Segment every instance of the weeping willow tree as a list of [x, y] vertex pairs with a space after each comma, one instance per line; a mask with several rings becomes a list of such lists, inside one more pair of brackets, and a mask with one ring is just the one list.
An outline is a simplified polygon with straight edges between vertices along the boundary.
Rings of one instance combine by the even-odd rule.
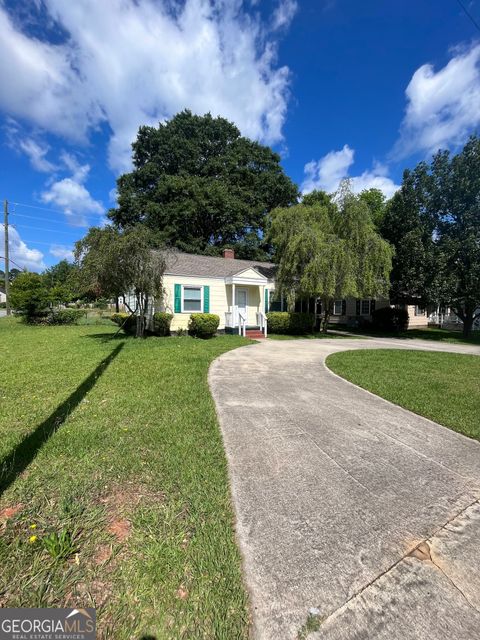
[[394, 251], [391, 245], [380, 237], [376, 230], [368, 205], [360, 198], [351, 192], [348, 181], [344, 181], [333, 199], [322, 192], [310, 194], [299, 205], [275, 209], [271, 215], [268, 235], [275, 252], [275, 261], [277, 265], [276, 281], [278, 292], [286, 297], [289, 308], [293, 308], [296, 298], [321, 298], [323, 314], [322, 329], [326, 333], [334, 300], [350, 297], [367, 298], [387, 295]]

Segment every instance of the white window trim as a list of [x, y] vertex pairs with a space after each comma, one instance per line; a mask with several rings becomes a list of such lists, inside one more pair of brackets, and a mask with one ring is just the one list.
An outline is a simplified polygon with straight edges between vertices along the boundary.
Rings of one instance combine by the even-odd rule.
[[[181, 313], [189, 314], [196, 313], [202, 313], [204, 308], [204, 285], [192, 284], [181, 284]], [[200, 289], [201, 293], [201, 297], [200, 299], [201, 303], [200, 310], [198, 311], [184, 310], [184, 290], [185, 288], [189, 289], [193, 288], [194, 289]]]
[[[361, 299], [360, 302], [360, 315], [367, 316], [367, 315], [371, 315], [371, 300], [369, 299]], [[363, 303], [366, 302], [368, 303], [368, 312], [364, 312], [363, 309]]]
[[[332, 315], [337, 316], [342, 316], [343, 306], [343, 300], [337, 299], [338, 300], [334, 300], [333, 307], [333, 311]], [[335, 310], [335, 304], [339, 302], [340, 304], [340, 313], [337, 313]]]

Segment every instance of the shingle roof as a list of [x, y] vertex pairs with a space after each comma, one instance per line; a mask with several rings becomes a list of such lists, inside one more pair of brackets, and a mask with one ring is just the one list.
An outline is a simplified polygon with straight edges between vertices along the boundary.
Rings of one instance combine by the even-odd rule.
[[253, 268], [266, 278], [273, 279], [275, 274], [275, 266], [273, 263], [251, 260], [232, 259], [221, 257], [216, 257], [184, 253], [180, 252], [172, 252], [167, 255], [166, 266], [166, 273], [174, 275], [179, 275], [209, 277], [229, 277], [249, 268]]

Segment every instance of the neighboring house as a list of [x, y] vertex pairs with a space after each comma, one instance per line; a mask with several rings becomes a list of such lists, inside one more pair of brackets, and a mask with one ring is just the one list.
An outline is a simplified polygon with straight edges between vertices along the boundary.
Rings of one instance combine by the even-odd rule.
[[[334, 303], [332, 313], [330, 317], [330, 322], [334, 324], [361, 325], [362, 321], [371, 321], [374, 310], [390, 306], [390, 301], [384, 298], [374, 299], [359, 299], [349, 298], [345, 300], [336, 300]], [[409, 328], [425, 326], [428, 326], [428, 318], [426, 310], [417, 305], [401, 304], [397, 305], [407, 309], [409, 317]]]
[[5, 293], [5, 289], [2, 287], [0, 287], [0, 303], [6, 303], [7, 298]]
[[[162, 304], [156, 304], [156, 310], [168, 311], [174, 315], [171, 327], [172, 331], [187, 329], [190, 313], [201, 312], [217, 314], [220, 318], [219, 330], [232, 333], [250, 329], [265, 329], [265, 312], [286, 310], [285, 301], [274, 298], [275, 284], [275, 267], [274, 263], [235, 259], [233, 250], [225, 249], [222, 257], [215, 257], [177, 252], [168, 255], [163, 284], [164, 291]], [[362, 319], [371, 320], [374, 309], [390, 305], [388, 299], [374, 300], [358, 300], [352, 299], [334, 301], [331, 323], [358, 325]], [[428, 322], [426, 311], [412, 305], [408, 305], [411, 326], [426, 326]], [[310, 302], [297, 302], [296, 310], [321, 314], [321, 304]]]

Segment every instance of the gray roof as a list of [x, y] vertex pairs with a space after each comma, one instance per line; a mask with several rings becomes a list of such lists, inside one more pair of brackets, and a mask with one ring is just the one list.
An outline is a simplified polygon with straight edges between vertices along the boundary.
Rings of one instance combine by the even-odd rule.
[[229, 258], [190, 254], [179, 252], [172, 252], [167, 254], [166, 265], [166, 273], [174, 275], [209, 277], [229, 277], [237, 274], [249, 268], [257, 270], [260, 274], [269, 279], [273, 279], [275, 274], [275, 266], [273, 263], [250, 260], [233, 259]]

